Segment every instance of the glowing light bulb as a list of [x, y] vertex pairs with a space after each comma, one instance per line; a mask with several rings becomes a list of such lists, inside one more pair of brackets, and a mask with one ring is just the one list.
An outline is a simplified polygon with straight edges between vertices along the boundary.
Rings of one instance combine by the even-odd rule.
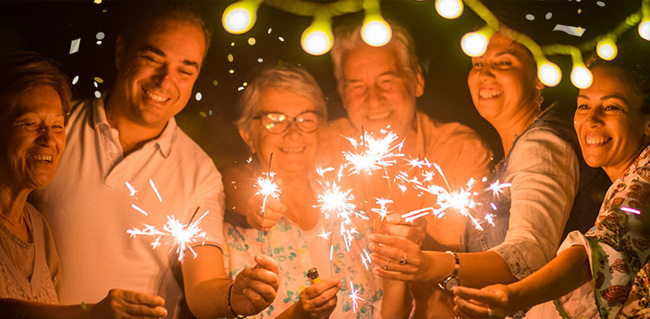
[[463, 5], [462, 1], [458, 0], [435, 0], [435, 6], [436, 10], [441, 17], [448, 19], [453, 19], [458, 18], [462, 14], [463, 10]]
[[321, 18], [317, 18], [302, 34], [301, 39], [301, 47], [308, 53], [314, 55], [321, 55], [327, 53], [332, 47], [333, 41], [333, 37], [331, 29], [331, 25], [328, 18], [325, 19]]
[[361, 31], [361, 35], [364, 42], [371, 46], [376, 47], [384, 46], [391, 40], [392, 36], [392, 30], [389, 24], [379, 15], [370, 16], [365, 18]]
[[638, 30], [640, 36], [644, 39], [648, 41], [650, 41], [650, 18], [644, 18], [639, 25]]
[[486, 52], [487, 46], [489, 42], [489, 38], [482, 32], [471, 32], [465, 34], [461, 39], [461, 48], [465, 54], [471, 57], [476, 57], [481, 56]]
[[226, 31], [235, 34], [241, 34], [250, 30], [255, 24], [257, 16], [257, 9], [260, 3], [256, 1], [239, 1], [228, 6], [224, 11], [222, 18], [222, 23]]
[[561, 79], [561, 71], [559, 67], [555, 64], [547, 60], [542, 62], [538, 62], [538, 77], [542, 83], [546, 86], [550, 87], [554, 87], [558, 85]]
[[593, 76], [590, 70], [583, 65], [579, 65], [573, 67], [571, 74], [571, 80], [574, 85], [575, 86], [580, 89], [585, 89], [591, 86], [593, 80]]
[[614, 59], [617, 56], [618, 50], [617, 46], [613, 39], [609, 38], [601, 39], [597, 44], [596, 50], [599, 57], [605, 60], [610, 61]]

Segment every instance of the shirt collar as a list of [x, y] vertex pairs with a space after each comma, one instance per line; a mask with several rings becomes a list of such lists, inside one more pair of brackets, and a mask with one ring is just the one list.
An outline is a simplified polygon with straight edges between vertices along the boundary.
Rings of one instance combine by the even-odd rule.
[[[157, 145], [163, 157], [167, 158], [171, 152], [173, 136], [177, 126], [174, 116], [167, 123], [160, 136], [146, 143], [143, 147], [147, 147], [149, 145]], [[101, 127], [112, 128], [108, 122], [105, 109], [105, 98], [108, 93], [103, 93], [101, 98], [97, 98], [92, 101], [93, 109], [95, 110], [92, 115], [93, 125], [95, 129], [100, 129]]]

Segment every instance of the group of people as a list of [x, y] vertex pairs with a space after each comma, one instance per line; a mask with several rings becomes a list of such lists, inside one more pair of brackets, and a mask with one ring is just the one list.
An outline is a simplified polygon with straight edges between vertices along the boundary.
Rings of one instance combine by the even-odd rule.
[[[504, 27], [492, 36], [484, 54], [473, 59], [467, 82], [476, 110], [498, 131], [505, 157], [496, 164], [488, 147], [472, 129], [459, 123], [442, 123], [417, 110], [418, 99], [424, 92], [424, 77], [408, 30], [392, 22], [393, 38], [385, 47], [370, 47], [360, 37], [360, 21], [347, 21], [335, 28], [335, 42], [331, 52], [339, 93], [348, 116], [328, 123], [326, 102], [316, 80], [304, 68], [287, 64], [261, 68], [241, 95], [237, 128], [253, 160], [224, 169], [223, 180], [210, 158], [177, 125], [173, 117], [187, 105], [213, 36], [197, 11], [175, 4], [154, 6], [126, 25], [117, 38], [115, 57], [117, 76], [112, 90], [93, 100], [72, 102], [69, 82], [58, 64], [35, 53], [19, 52], [4, 61], [0, 74], [0, 203], [0, 313], [10, 318], [242, 318], [502, 318], [508, 316], [534, 318], [650, 318], [650, 216], [650, 63], [629, 57], [624, 48], [613, 62], [592, 59], [593, 84], [566, 101], [545, 104], [533, 54]], [[474, 190], [484, 190], [491, 181], [510, 185], [497, 192], [482, 192], [472, 221], [450, 208], [442, 215], [430, 214], [412, 221], [402, 215], [437, 204], [436, 194], [405, 189], [398, 173], [424, 174], [426, 169], [402, 158], [437, 164], [437, 174], [427, 174], [429, 182], [452, 191], [474, 180]], [[343, 155], [359, 147], [348, 140], [361, 137], [361, 143], [389, 132], [397, 134], [401, 158], [373, 173], [342, 173]], [[147, 225], [165, 225], [170, 214], [186, 225], [199, 219], [204, 236], [193, 240], [181, 261], [166, 249], [151, 249], [152, 238], [130, 238], [126, 230]], [[350, 232], [342, 236], [318, 197], [330, 185], [322, 180], [329, 168], [354, 205]], [[262, 175], [273, 179], [280, 196], [256, 196], [255, 180]], [[307, 276], [314, 267], [318, 270], [318, 281]]]

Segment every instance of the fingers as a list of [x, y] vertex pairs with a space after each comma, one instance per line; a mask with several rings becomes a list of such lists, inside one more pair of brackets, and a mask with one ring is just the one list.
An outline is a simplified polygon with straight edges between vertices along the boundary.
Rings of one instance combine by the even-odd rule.
[[278, 262], [274, 259], [270, 257], [263, 255], [259, 255], [255, 257], [255, 262], [257, 263], [255, 267], [256, 268], [260, 267], [268, 270], [276, 274], [276, 275], [279, 274], [279, 266]]
[[453, 291], [455, 295], [454, 301], [456, 305], [454, 309], [459, 313], [463, 313], [465, 316], [485, 318], [491, 311], [491, 318], [502, 318], [511, 312], [508, 308], [508, 299], [505, 293], [502, 289], [507, 289], [502, 285], [494, 285], [480, 289], [476, 289], [464, 287], [455, 287]]
[[[488, 317], [489, 310], [486, 306], [477, 304], [459, 297], [455, 297], [454, 301], [455, 303], [454, 311], [458, 314], [465, 318], [479, 318], [483, 319]], [[503, 316], [498, 316], [497, 314], [493, 313], [491, 318], [503, 318]]]
[[282, 202], [271, 197], [267, 197], [264, 213], [261, 211], [263, 199], [256, 195], [249, 200], [249, 208], [247, 211], [247, 220], [250, 225], [259, 230], [267, 231], [277, 223], [279, 219], [283, 217], [287, 209], [287, 207]]
[[105, 316], [108, 314], [113, 317], [136, 318], [159, 318], [167, 316], [168, 312], [163, 306], [165, 301], [162, 297], [150, 295], [132, 291], [119, 289], [111, 289], [105, 299], [92, 309], [100, 317]]
[[128, 290], [124, 290], [114, 289], [109, 292], [109, 294], [116, 292], [121, 292], [122, 298], [126, 301], [130, 303], [136, 304], [140, 304], [151, 307], [162, 306], [164, 305], [165, 301], [162, 297], [158, 296], [150, 295]]
[[326, 300], [331, 298], [331, 296], [336, 294], [341, 288], [341, 283], [340, 279], [336, 278], [329, 278], [331, 279], [324, 280], [318, 283], [308, 287], [303, 291], [308, 300], [314, 299], [319, 297], [324, 296]]

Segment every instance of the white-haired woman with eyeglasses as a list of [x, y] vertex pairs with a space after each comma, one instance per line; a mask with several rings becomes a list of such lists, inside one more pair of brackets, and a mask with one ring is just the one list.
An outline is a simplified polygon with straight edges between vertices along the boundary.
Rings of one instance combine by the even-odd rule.
[[[244, 268], [255, 264], [253, 258], [260, 253], [270, 256], [279, 262], [281, 282], [275, 302], [258, 316], [268, 318], [373, 318], [372, 301], [380, 298], [379, 292], [374, 287], [370, 272], [364, 271], [360, 261], [353, 259], [360, 254], [346, 252], [345, 244], [334, 245], [333, 254], [330, 253], [330, 240], [325, 239], [323, 234], [331, 231], [316, 205], [318, 186], [313, 177], [316, 157], [319, 145], [319, 130], [325, 122], [327, 112], [324, 97], [314, 78], [302, 68], [286, 65], [280, 67], [268, 67], [261, 70], [247, 88], [240, 101], [241, 114], [237, 124], [241, 136], [253, 154], [251, 163], [226, 170], [224, 179], [238, 181], [226, 190], [228, 208], [239, 214], [227, 214], [224, 230], [228, 245], [227, 250], [224, 254], [229, 274], [233, 277]], [[270, 171], [274, 173], [273, 180], [279, 186], [281, 195], [277, 198], [250, 195], [254, 177], [263, 177]], [[361, 302], [358, 309], [351, 304], [349, 282], [353, 282], [354, 289], [362, 292], [369, 302]], [[317, 268], [322, 280], [310, 284], [307, 274], [311, 268]]]

